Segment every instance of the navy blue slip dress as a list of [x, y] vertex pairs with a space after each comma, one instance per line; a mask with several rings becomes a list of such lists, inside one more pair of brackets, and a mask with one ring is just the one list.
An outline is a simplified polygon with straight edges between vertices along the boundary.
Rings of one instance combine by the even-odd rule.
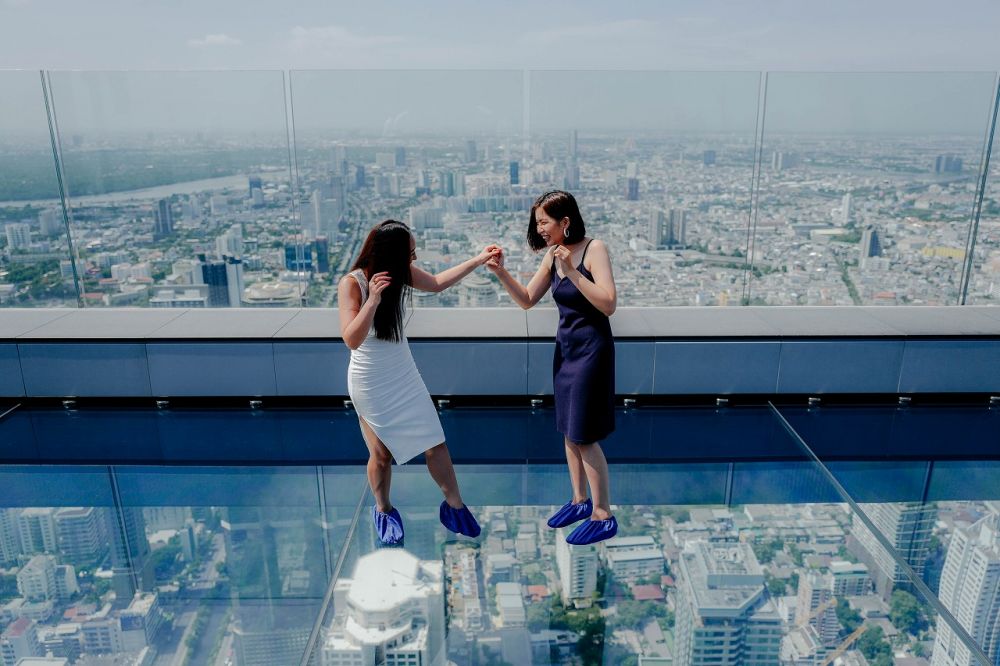
[[[569, 279], [558, 277], [554, 257], [551, 269], [551, 292], [560, 313], [553, 366], [553, 381], [557, 429], [571, 441], [578, 444], [598, 442], [615, 430], [614, 398], [615, 353], [612, 333], [608, 317], [598, 310]], [[585, 248], [578, 269], [585, 279], [594, 281], [593, 275], [584, 266], [584, 259], [591, 240]]]

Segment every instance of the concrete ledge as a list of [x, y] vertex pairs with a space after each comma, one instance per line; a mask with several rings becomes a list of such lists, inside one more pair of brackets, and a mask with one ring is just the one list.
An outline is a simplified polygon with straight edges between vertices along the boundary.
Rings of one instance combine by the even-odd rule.
[[[621, 395], [652, 395], [834, 393], [1000, 392], [1000, 307], [845, 307], [621, 308], [611, 319], [617, 342], [616, 391]], [[350, 353], [340, 342], [337, 312], [328, 309], [54, 310], [0, 309], [0, 397], [109, 396], [346, 395], [345, 369]], [[407, 318], [407, 335], [430, 392], [440, 395], [551, 395], [551, 361], [558, 316], [555, 308], [429, 309], [415, 309]]]

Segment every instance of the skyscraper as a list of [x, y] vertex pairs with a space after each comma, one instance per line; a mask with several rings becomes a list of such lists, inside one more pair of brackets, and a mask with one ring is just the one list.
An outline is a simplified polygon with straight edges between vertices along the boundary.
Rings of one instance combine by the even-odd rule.
[[843, 194], [839, 215], [839, 221], [842, 226], [847, 226], [853, 222], [853, 201], [852, 194], [850, 192]]
[[872, 225], [867, 225], [863, 231], [860, 243], [860, 265], [865, 268], [868, 259], [881, 256], [882, 252], [882, 248], [878, 230]]
[[155, 220], [154, 227], [154, 239], [162, 239], [171, 236], [174, 230], [171, 206], [168, 198], [158, 200], [154, 215]]
[[203, 254], [201, 257], [203, 262], [201, 267], [203, 283], [209, 287], [208, 307], [226, 307], [230, 305], [229, 300], [229, 293], [227, 271], [227, 264], [223, 261], [205, 261]]
[[556, 538], [556, 562], [560, 580], [561, 594], [564, 605], [580, 601], [586, 601], [590, 599], [597, 586], [598, 556], [595, 546], [573, 546], [566, 543], [564, 535], [560, 533]]
[[648, 239], [655, 249], [682, 247], [686, 246], [686, 211], [682, 209], [670, 209], [667, 214], [659, 210], [655, 210], [650, 213]]
[[30, 225], [23, 223], [8, 223], [5, 228], [8, 249], [11, 250], [25, 249], [29, 247], [31, 240]]
[[476, 142], [470, 139], [465, 142], [464, 157], [464, 161], [468, 164], [475, 164], [478, 160], [478, 154]]
[[253, 198], [254, 194], [254, 190], [262, 190], [262, 179], [258, 176], [250, 176], [248, 179], [248, 198]]
[[325, 666], [350, 666], [361, 663], [418, 664], [429, 666], [444, 666], [446, 659], [443, 568], [440, 560], [419, 560], [405, 549], [380, 549], [365, 555], [358, 560], [351, 578], [337, 581], [333, 606], [338, 610], [323, 646], [321, 663]]
[[705, 150], [703, 153], [703, 164], [706, 166], [711, 166], [715, 164], [717, 155], [715, 150]]
[[962, 171], [963, 163], [962, 158], [951, 155], [938, 155], [935, 160], [935, 165], [934, 169], [935, 173], [957, 173]]
[[510, 177], [510, 185], [519, 185], [519, 163], [516, 161], [512, 161], [509, 163]]
[[61, 234], [64, 230], [62, 215], [60, 210], [56, 208], [50, 208], [41, 211], [38, 216], [41, 236], [51, 236]]
[[626, 179], [626, 200], [633, 201], [639, 200], [639, 180], [635, 177], [630, 177]]
[[21, 549], [24, 554], [49, 553], [58, 553], [58, 546], [54, 515], [56, 510], [52, 508], [28, 508], [22, 510], [18, 516], [18, 527]]
[[227, 288], [229, 305], [231, 307], [241, 307], [242, 303], [242, 296], [244, 288], [243, 268], [241, 259], [224, 255], [223, 259], [226, 265]]
[[764, 586], [764, 574], [749, 544], [733, 544], [715, 545], [700, 540], [687, 543], [680, 559], [680, 571], [677, 602], [675, 663], [679, 666], [731, 666], [778, 664], [782, 635], [782, 621]]
[[567, 158], [565, 169], [564, 185], [568, 189], [575, 189], [579, 187], [580, 183], [580, 170], [578, 162], [575, 157]]
[[55, 519], [59, 552], [64, 561], [90, 563], [106, 553], [108, 536], [106, 529], [107, 525], [99, 509], [92, 507], [67, 507], [56, 510]]
[[317, 272], [325, 274], [330, 272], [329, 255], [329, 242], [327, 236], [318, 236], [315, 240], [316, 262]]
[[[931, 532], [937, 516], [936, 506], [917, 503], [871, 503], [860, 505], [878, 530], [890, 540], [896, 551], [902, 555], [918, 576], [923, 574]], [[888, 598], [895, 586], [909, 588], [908, 578], [886, 549], [878, 542], [870, 530], [860, 521], [855, 520], [852, 535], [863, 548], [862, 559], [868, 566], [877, 591], [883, 598]]]
[[[941, 579], [939, 598], [976, 642], [991, 659], [991, 664], [1000, 663], [1000, 530], [998, 514], [994, 513], [968, 527], [956, 529], [949, 544]], [[966, 646], [955, 634], [947, 622], [937, 622], [937, 633], [931, 662], [932, 666], [973, 666], [978, 664]]]
[[578, 131], [574, 129], [569, 131], [568, 151], [568, 155], [572, 158], [576, 158], [578, 154]]

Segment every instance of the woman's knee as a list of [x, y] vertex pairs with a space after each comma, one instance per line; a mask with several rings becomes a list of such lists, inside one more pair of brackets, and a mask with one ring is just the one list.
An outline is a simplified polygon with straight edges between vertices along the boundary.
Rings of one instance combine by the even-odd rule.
[[435, 456], [446, 451], [446, 444], [443, 442], [429, 449], [424, 452], [425, 458], [430, 458]]
[[383, 448], [379, 449], [378, 448], [370, 450], [370, 456], [369, 461], [381, 467], [387, 467], [391, 465], [392, 459], [391, 453], [386, 449]]

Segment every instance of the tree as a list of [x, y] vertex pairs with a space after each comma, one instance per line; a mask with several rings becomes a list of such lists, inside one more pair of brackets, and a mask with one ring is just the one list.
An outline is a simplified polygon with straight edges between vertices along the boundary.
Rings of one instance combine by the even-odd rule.
[[[878, 664], [887, 664], [887, 666], [892, 666], [892, 653], [891, 646], [884, 640], [884, 633], [881, 627], [873, 626], [866, 630], [858, 640], [856, 647], [873, 665]], [[887, 663], [884, 659], [888, 659]]]
[[844, 629], [845, 633], [851, 633], [861, 624], [862, 620], [859, 612], [851, 608], [848, 602], [844, 599], [840, 598], [837, 603], [836, 610], [836, 615], [838, 620]]
[[778, 578], [771, 577], [768, 581], [767, 585], [769, 593], [773, 596], [784, 596], [786, 589], [786, 585], [784, 581]]
[[897, 629], [916, 635], [923, 629], [927, 627], [927, 622], [919, 601], [915, 596], [905, 590], [895, 590], [892, 594], [890, 602], [890, 620]]

